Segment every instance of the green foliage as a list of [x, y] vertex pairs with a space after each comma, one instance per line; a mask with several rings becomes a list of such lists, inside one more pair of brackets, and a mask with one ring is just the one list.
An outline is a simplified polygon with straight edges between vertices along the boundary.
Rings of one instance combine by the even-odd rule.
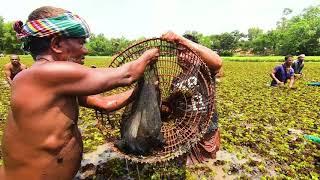
[[12, 22], [4, 22], [2, 17], [0, 17], [0, 53], [10, 54], [14, 53], [19, 54], [23, 54], [23, 52], [21, 49], [21, 45], [18, 41], [16, 37], [16, 33], [14, 31], [12, 27]]
[[[247, 62], [284, 62], [284, 56], [253, 56], [249, 57], [241, 56], [233, 56], [231, 57], [223, 57], [221, 58], [225, 61], [230, 61]], [[306, 62], [320, 62], [320, 56], [306, 56], [305, 61]], [[298, 57], [294, 57], [295, 59]]]
[[92, 34], [87, 45], [86, 45], [89, 51], [89, 55], [98, 56], [111, 56], [123, 50], [131, 44], [131, 41], [128, 40], [123, 37], [121, 38], [114, 38], [108, 39], [102, 34], [100, 34], [96, 36], [93, 34]]
[[232, 56], [235, 51], [239, 45], [239, 41], [243, 36], [244, 38], [244, 34], [243, 34], [238, 31], [234, 31], [230, 33], [223, 33], [220, 35], [216, 36], [219, 42], [219, 45], [215, 47], [211, 47], [215, 50], [218, 51], [220, 55], [225, 56]]
[[248, 33], [247, 37], [248, 35], [248, 40], [251, 41], [252, 41], [258, 37], [263, 34], [263, 30], [259, 28], [255, 27], [254, 28], [250, 28], [248, 29]]
[[[313, 6], [315, 7], [310, 7], [304, 10], [302, 14], [295, 16], [290, 19], [287, 19], [285, 14], [284, 16], [276, 29], [274, 30], [272, 35], [275, 36], [276, 34], [278, 40], [274, 49], [276, 54], [284, 55], [289, 54], [295, 54], [304, 53], [308, 55], [319, 55], [320, 41], [320, 6]], [[267, 35], [266, 39], [269, 38]], [[271, 38], [275, 37], [270, 37]]]
[[[306, 86], [306, 82], [311, 81], [319, 81], [320, 63], [306, 63], [305, 77], [296, 82], [296, 90], [267, 87], [270, 83], [271, 79], [268, 74], [277, 63], [252, 62], [248, 63], [241, 62], [225, 62], [225, 76], [218, 85], [217, 89], [219, 120], [222, 133], [222, 140], [223, 148], [236, 153], [236, 152], [248, 149], [253, 153], [258, 154], [265, 159], [262, 162], [250, 160], [241, 168], [248, 174], [259, 172], [263, 174], [268, 175], [270, 169], [275, 171], [278, 177], [298, 179], [309, 179], [317, 173], [319, 173], [319, 166], [315, 164], [319, 159], [320, 150], [315, 143], [310, 142], [303, 137], [304, 134], [320, 134], [319, 114], [320, 110], [318, 93], [320, 92], [320, 88]], [[303, 134], [296, 134], [291, 132], [290, 129], [300, 130]]]
[[244, 51], [251, 54], [262, 55], [285, 55], [290, 54], [297, 55], [303, 53], [311, 56], [314, 55], [320, 55], [320, 5], [307, 8], [300, 14], [289, 18], [289, 16], [292, 12], [292, 10], [287, 8], [283, 10], [283, 16], [277, 24], [277, 27], [266, 32], [258, 27], [249, 28], [247, 34], [243, 34], [238, 31], [234, 31], [230, 33], [226, 32], [220, 34], [207, 36], [195, 31], [186, 31], [189, 33], [194, 35], [198, 38], [200, 43], [207, 47], [217, 51], [223, 56], [230, 56], [237, 53], [236, 51]]

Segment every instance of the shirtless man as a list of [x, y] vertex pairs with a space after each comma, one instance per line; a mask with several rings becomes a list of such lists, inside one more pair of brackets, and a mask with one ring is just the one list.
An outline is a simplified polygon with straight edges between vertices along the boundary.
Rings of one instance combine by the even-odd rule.
[[11, 62], [5, 65], [4, 68], [4, 69], [6, 80], [10, 86], [12, 85], [12, 81], [13, 79], [18, 73], [27, 68], [25, 64], [20, 63], [20, 59], [18, 55], [12, 54], [10, 57]]
[[82, 156], [83, 146], [81, 136], [77, 124], [79, 112], [79, 105], [88, 107], [101, 108], [107, 111], [115, 110], [127, 104], [131, 99], [134, 90], [130, 90], [118, 95], [104, 97], [90, 96], [121, 86], [129, 85], [142, 76], [147, 65], [154, 62], [159, 55], [159, 49], [152, 49], [145, 51], [143, 55], [136, 60], [117, 68], [87, 68], [83, 66], [84, 57], [88, 52], [85, 46], [85, 39], [89, 37], [89, 28], [83, 19], [63, 9], [47, 6], [36, 9], [29, 15], [27, 23], [16, 22], [14, 28], [18, 35], [24, 43], [25, 50], [29, 50], [35, 61], [32, 67], [19, 73], [12, 82], [11, 104], [2, 142], [2, 150], [4, 165], [0, 172], [0, 179], [10, 180], [25, 179], [36, 180], [40, 179], [51, 180], [64, 179], [68, 180], [73, 179], [79, 168]]

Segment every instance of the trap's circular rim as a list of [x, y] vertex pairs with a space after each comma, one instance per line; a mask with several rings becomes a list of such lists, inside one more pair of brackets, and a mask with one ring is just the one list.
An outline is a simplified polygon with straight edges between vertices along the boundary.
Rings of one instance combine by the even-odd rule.
[[[167, 45], [166, 47], [171, 48], [175, 48], [182, 47], [186, 49], [187, 51], [192, 52], [193, 55], [197, 57], [197, 63], [199, 63], [205, 68], [206, 72], [207, 78], [203, 78], [203, 81], [208, 81], [206, 86], [208, 94], [213, 96], [212, 104], [212, 108], [208, 113], [207, 120], [205, 120], [205, 127], [195, 135], [194, 135], [192, 139], [187, 141], [182, 145], [175, 149], [174, 152], [162, 153], [153, 153], [152, 155], [144, 156], [139, 156], [131, 154], [127, 154], [118, 149], [112, 141], [106, 141], [115, 153], [116, 152], [120, 157], [139, 163], [157, 163], [166, 161], [171, 160], [177, 157], [182, 155], [187, 152], [195, 145], [196, 145], [207, 131], [208, 127], [213, 115], [215, 107], [215, 101], [214, 96], [215, 90], [213, 86], [214, 82], [211, 77], [211, 73], [209, 69], [199, 56], [191, 49], [181, 44], [175, 43], [169, 41], [163, 40], [160, 38], [152, 38], [150, 39], [142, 40], [130, 46], [115, 56], [112, 61], [109, 65], [109, 67], [119, 67], [124, 59], [120, 59], [124, 54], [137, 46], [142, 45], [145, 43], [155, 43], [152, 45], [156, 45], [156, 42], [160, 43], [161, 47], [163, 43]], [[203, 76], [201, 72], [196, 71], [196, 66], [189, 69], [186, 75], [195, 73], [199, 73]], [[196, 126], [200, 126], [201, 118]], [[102, 127], [98, 127], [100, 131], [104, 131]], [[152, 46], [144, 46], [142, 47], [153, 48]], [[99, 120], [99, 116], [95, 116]], [[118, 59], [122, 60], [120, 63]], [[158, 45], [154, 47], [160, 47]], [[161, 51], [160, 54], [161, 57]], [[104, 112], [99, 112], [102, 113]]]

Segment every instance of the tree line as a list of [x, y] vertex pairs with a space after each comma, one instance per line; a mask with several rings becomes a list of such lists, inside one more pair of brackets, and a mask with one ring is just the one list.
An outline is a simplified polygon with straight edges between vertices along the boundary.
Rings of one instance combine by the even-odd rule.
[[[244, 33], [238, 31], [226, 32], [219, 34], [205, 35], [196, 31], [186, 31], [186, 33], [196, 36], [201, 44], [217, 52], [222, 56], [243, 55], [284, 55], [291, 54], [296, 55], [302, 53], [310, 56], [313, 55], [320, 55], [320, 5], [305, 8], [299, 15], [292, 16], [292, 10], [287, 8], [283, 10], [282, 18], [277, 22], [275, 28], [267, 31], [262, 30], [258, 27], [253, 27], [248, 29], [248, 32]], [[129, 40], [124, 37], [120, 38], [109, 38], [102, 34], [92, 34], [88, 41], [87, 46], [89, 50], [89, 55], [98, 56], [111, 56], [124, 49], [136, 41], [141, 40], [142, 39], [133, 40]], [[0, 16], [0, 53], [11, 54], [11, 53], [22, 54], [27, 54], [21, 48], [21, 43], [18, 41], [12, 28], [12, 22], [5, 22], [3, 17]]]

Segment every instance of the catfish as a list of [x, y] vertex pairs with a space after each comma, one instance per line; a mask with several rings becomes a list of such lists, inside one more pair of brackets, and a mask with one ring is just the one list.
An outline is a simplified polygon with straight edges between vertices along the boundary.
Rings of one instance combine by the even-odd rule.
[[136, 100], [126, 107], [125, 111], [122, 118], [120, 131], [121, 135], [121, 139], [115, 145], [122, 151], [126, 153], [137, 155], [146, 155], [150, 154], [155, 150], [162, 147], [165, 143], [163, 135], [161, 132], [161, 128], [162, 124], [160, 112], [160, 93], [157, 83], [158, 85], [157, 77], [155, 73], [154, 68], [150, 67], [146, 71], [143, 78], [138, 81], [138, 87], [139, 89], [136, 95]]

